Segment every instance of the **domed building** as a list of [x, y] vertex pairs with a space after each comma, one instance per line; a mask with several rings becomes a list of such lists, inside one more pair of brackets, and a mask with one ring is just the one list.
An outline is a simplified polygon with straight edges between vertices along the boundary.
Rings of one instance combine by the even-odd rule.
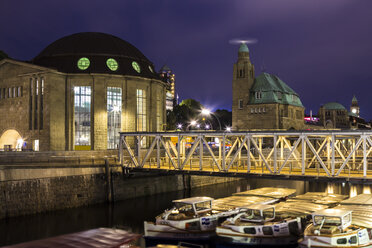
[[[100, 150], [117, 148], [120, 131], [162, 131], [165, 121], [165, 103], [166, 85], [155, 71], [153, 63], [139, 50], [129, 43], [117, 37], [103, 33], [87, 32], [66, 36], [50, 44], [33, 59], [29, 62], [24, 62], [11, 59], [4, 59], [0, 61], [0, 115], [5, 118], [0, 118], [0, 149], [7, 148], [42, 150]], [[142, 145], [146, 146], [146, 140], [142, 140]]]
[[321, 106], [318, 112], [319, 120], [322, 126], [328, 129], [329, 128], [334, 128], [349, 129], [350, 127], [349, 117], [347, 109], [341, 104], [336, 102], [330, 102]]

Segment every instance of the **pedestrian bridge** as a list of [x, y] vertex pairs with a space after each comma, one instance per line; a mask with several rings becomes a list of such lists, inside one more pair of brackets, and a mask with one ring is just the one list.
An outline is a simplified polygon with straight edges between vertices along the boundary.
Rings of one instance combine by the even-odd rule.
[[354, 131], [279, 131], [271, 132], [263, 131], [241, 132], [159, 132], [155, 133], [143, 132], [120, 133], [119, 152], [119, 157], [121, 164], [124, 168], [144, 171], [153, 171], [171, 173], [183, 173], [204, 175], [250, 177], [250, 176], [281, 179], [306, 180], [316, 179], [337, 182], [346, 182], [344, 181], [372, 184], [372, 131]]

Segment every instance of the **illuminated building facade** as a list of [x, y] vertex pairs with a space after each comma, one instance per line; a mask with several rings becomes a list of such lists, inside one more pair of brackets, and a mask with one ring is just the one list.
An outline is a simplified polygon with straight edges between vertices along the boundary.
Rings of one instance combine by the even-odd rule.
[[175, 75], [170, 68], [166, 65], [164, 65], [159, 72], [160, 77], [164, 80], [163, 81], [167, 83], [166, 102], [166, 109], [172, 111], [174, 107], [177, 103], [177, 99], [175, 89]]
[[249, 50], [246, 44], [241, 44], [238, 54], [238, 59], [233, 68], [233, 80], [232, 84], [233, 92], [232, 117], [232, 130], [270, 129], [293, 129], [300, 130], [304, 128], [304, 108], [298, 94], [279, 78], [277, 76], [267, 73], [263, 73], [256, 77], [254, 66], [250, 61]]
[[165, 122], [165, 107], [166, 85], [155, 71], [154, 66], [136, 47], [117, 37], [101, 33], [77, 33], [60, 39], [50, 44], [37, 56], [29, 62], [23, 62], [11, 59], [4, 59], [0, 61], [0, 124], [0, 150], [9, 147], [20, 149], [39, 150], [101, 150], [117, 148], [119, 131], [160, 131]]

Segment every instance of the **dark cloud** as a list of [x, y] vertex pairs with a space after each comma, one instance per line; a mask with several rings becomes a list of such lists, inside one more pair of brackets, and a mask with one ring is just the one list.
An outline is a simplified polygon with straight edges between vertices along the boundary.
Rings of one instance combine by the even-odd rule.
[[348, 108], [354, 93], [360, 102], [362, 115], [368, 119], [372, 119], [372, 110], [369, 106], [372, 78], [371, 62], [372, 52], [372, 34], [370, 30], [372, 19], [370, 12], [372, 2], [359, 0], [339, 0], [335, 1], [315, 0], [243, 0], [221, 1], [192, 0], [188, 1], [123, 1], [119, 0], [115, 1], [48, 1], [37, 0], [33, 1], [3, 0], [0, 4], [1, 13], [0, 18], [0, 48], [16, 59], [27, 60], [35, 56], [46, 46], [53, 41], [68, 34], [85, 31], [93, 31], [104, 32], [119, 36], [135, 45], [159, 68], [166, 63], [176, 72], [177, 90], [181, 98], [194, 98], [213, 108], [231, 108], [231, 96], [232, 65], [236, 60], [238, 47], [227, 43], [232, 38], [246, 37], [257, 38], [259, 42], [250, 46], [251, 55], [258, 76], [264, 66], [268, 72], [277, 74], [295, 90], [299, 93], [307, 111], [317, 112], [320, 105], [330, 101], [338, 101]]

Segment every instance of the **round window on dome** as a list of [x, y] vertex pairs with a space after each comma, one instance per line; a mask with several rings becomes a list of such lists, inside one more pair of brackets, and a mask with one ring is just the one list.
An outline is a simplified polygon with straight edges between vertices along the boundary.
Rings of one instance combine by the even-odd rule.
[[84, 57], [83, 57], [79, 59], [77, 65], [80, 70], [85, 70], [89, 67], [90, 63], [90, 60], [88, 58]]
[[153, 72], [153, 70], [151, 66], [148, 66], [149, 69], [152, 74]]
[[141, 72], [141, 69], [138, 63], [134, 61], [133, 60], [132, 65], [133, 69], [139, 73]]
[[110, 59], [107, 59], [106, 63], [108, 67], [111, 71], [116, 71], [118, 68], [118, 64], [116, 60], [112, 58], [108, 58]]

